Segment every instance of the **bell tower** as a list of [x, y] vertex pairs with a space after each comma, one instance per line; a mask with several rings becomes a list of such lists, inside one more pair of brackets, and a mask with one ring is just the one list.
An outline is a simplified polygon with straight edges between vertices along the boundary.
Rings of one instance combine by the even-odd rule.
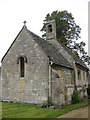
[[55, 20], [49, 20], [51, 21], [47, 21], [46, 26], [46, 40], [51, 40], [51, 39], [55, 40], [56, 38], [56, 24]]

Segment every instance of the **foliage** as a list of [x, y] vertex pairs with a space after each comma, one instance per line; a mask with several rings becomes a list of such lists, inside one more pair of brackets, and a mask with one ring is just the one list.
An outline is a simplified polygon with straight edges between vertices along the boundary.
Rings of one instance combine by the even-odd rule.
[[48, 101], [48, 107], [52, 106], [53, 105], [52, 102], [51, 98], [49, 96]]
[[[72, 43], [74, 40], [78, 40], [79, 37], [80, 39], [79, 33], [80, 35], [81, 28], [77, 25], [76, 24], [74, 18], [71, 13], [69, 13], [66, 11], [60, 11], [62, 12], [58, 11], [55, 11], [51, 13], [51, 15], [48, 13], [46, 16], [43, 24], [44, 24], [41, 30], [42, 31], [46, 31], [45, 26], [46, 28], [46, 21], [55, 19], [56, 23], [56, 31], [57, 39], [63, 42], [64, 44], [69, 46], [71, 42]], [[42, 37], [46, 36], [45, 32], [42, 36], [44, 36]]]
[[73, 92], [72, 99], [72, 103], [74, 104], [79, 102], [80, 100], [79, 94], [78, 91], [74, 90]]
[[35, 105], [31, 104], [16, 103], [8, 103], [2, 102], [2, 117], [5, 118], [55, 118], [68, 112], [69, 111], [84, 105], [89, 103], [88, 102], [90, 103], [90, 100], [89, 102], [88, 100], [81, 103], [75, 104], [73, 104], [68, 106], [64, 109], [60, 110], [52, 109], [45, 108], [47, 109], [43, 109]]
[[73, 50], [77, 55], [79, 57], [86, 63], [89, 65], [90, 64], [90, 60], [89, 56], [88, 56], [86, 51], [85, 50], [85, 45], [86, 45], [84, 41], [83, 41], [79, 43], [74, 43]]
[[51, 100], [50, 96], [48, 99], [48, 103], [44, 102], [42, 106], [42, 108], [46, 108], [52, 106], [53, 105], [51, 101]]
[[90, 63], [90, 59], [88, 55], [87, 56], [87, 52], [85, 52], [85, 48], [84, 48], [86, 44], [83, 41], [79, 43], [77, 43], [77, 41], [80, 37], [81, 28], [77, 25], [76, 24], [74, 18], [71, 13], [69, 13], [66, 11], [53, 11], [50, 15], [49, 12], [46, 16], [44, 21], [43, 22], [43, 26], [41, 30], [43, 32], [44, 32], [42, 36], [43, 37], [47, 38], [46, 37], [46, 21], [55, 19], [56, 23], [56, 34], [57, 40], [63, 42], [65, 46], [66, 45], [69, 48], [80, 58], [86, 63], [89, 65]]
[[45, 101], [41, 107], [42, 108], [47, 108], [48, 106], [48, 105]]

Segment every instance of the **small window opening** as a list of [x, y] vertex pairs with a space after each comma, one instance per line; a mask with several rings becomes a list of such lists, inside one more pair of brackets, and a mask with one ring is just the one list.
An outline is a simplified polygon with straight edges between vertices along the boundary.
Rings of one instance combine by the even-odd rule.
[[78, 80], [80, 80], [80, 70], [78, 70]]
[[85, 80], [85, 72], [83, 70], [83, 80]]
[[86, 78], [88, 81], [88, 71], [86, 74]]
[[48, 25], [48, 32], [52, 32], [52, 25]]
[[24, 77], [24, 74], [25, 70], [24, 72], [25, 67], [24, 58], [22, 56], [20, 59], [20, 77]]
[[56, 74], [56, 78], [59, 78], [59, 76], [60, 75]]

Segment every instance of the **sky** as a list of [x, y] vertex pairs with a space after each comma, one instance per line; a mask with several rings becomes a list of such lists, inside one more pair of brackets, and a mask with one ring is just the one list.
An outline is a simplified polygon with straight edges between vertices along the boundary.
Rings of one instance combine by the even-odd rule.
[[23, 25], [23, 21], [26, 20], [27, 22], [27, 28], [31, 31], [40, 36], [42, 35], [42, 32], [40, 32], [40, 28], [41, 29], [43, 25], [43, 21], [48, 13], [51, 13], [56, 10], [60, 11], [67, 10], [70, 14], [71, 12], [73, 16], [77, 25], [79, 25], [81, 28], [81, 35], [80, 33], [81, 38], [80, 41], [84, 41], [86, 44], [86, 51], [88, 51], [88, 1], [90, 1], [90, 0], [0, 0], [0, 61], [6, 52], [17, 35], [21, 29]]

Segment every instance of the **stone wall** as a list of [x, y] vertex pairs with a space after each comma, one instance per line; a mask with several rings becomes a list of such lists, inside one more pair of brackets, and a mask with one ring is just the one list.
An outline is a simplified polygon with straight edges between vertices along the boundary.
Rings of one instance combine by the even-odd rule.
[[[80, 72], [81, 76], [79, 80], [78, 77], [78, 72], [77, 72], [79, 68], [78, 69], [75, 63], [75, 61], [71, 56], [65, 49], [57, 40], [52, 39], [47, 41], [50, 42], [52, 44], [59, 50], [60, 54], [62, 54], [67, 61], [73, 66], [75, 74], [75, 75], [74, 77], [74, 73], [73, 74], [72, 72], [73, 76], [72, 81], [74, 82], [75, 81], [76, 86], [78, 91], [79, 91], [81, 97], [86, 96], [87, 96], [87, 92], [88, 82], [88, 77], [87, 76], [88, 72], [82, 69], [80, 69], [81, 74]], [[70, 95], [73, 93], [74, 88], [68, 88], [67, 92], [68, 91], [70, 91], [68, 94], [68, 99], [71, 99]]]
[[[41, 48], [35, 41], [32, 36], [29, 35], [25, 29], [23, 29], [10, 49], [4, 59], [2, 63], [2, 79], [3, 77], [2, 86], [2, 90], [3, 94], [2, 99], [6, 101], [6, 100], [9, 101], [19, 102], [42, 103], [48, 99], [48, 78], [49, 80], [48, 62], [49, 64], [48, 58], [46, 55], [46, 54]], [[24, 78], [20, 78], [19, 64], [17, 64], [17, 61], [20, 56], [26, 56], [27, 58], [27, 63], [25, 63], [25, 76]]]
[[[87, 72], [87, 70], [86, 72], [82, 66], [82, 70], [81, 68], [80, 71], [81, 75], [79, 76], [81, 76], [79, 80], [78, 77], [78, 71], [77, 73], [78, 69], [77, 71], [77, 66], [74, 59], [67, 49], [60, 43], [57, 41], [56, 36], [56, 26], [55, 25], [56, 23], [52, 21], [48, 21], [50, 22], [47, 22], [46, 27], [46, 37], [47, 41], [53, 45], [59, 52], [59, 53], [63, 55], [66, 60], [72, 65], [74, 69], [72, 74], [73, 76], [72, 80], [76, 86], [79, 91], [82, 90], [80, 91], [85, 91], [85, 96], [86, 94], [86, 89], [88, 86], [88, 81], [87, 83], [88, 80], [86, 76]], [[70, 89], [69, 87], [67, 91], [69, 91], [68, 97], [70, 100], [70, 94], [72, 94], [73, 90], [72, 86]], [[48, 25], [52, 25], [52, 32], [48, 32]], [[62, 73], [64, 75], [65, 76], [63, 72], [62, 71], [61, 69], [61, 76], [62, 80], [63, 78]], [[68, 74], [67, 70], [66, 73]], [[81, 94], [83, 93], [81, 92], [80, 92]], [[66, 80], [68, 79], [67, 77]], [[67, 85], [67, 82], [66, 83]], [[82, 95], [81, 96], [82, 98]]]
[[57, 67], [55, 66], [53, 67], [52, 68], [52, 102], [55, 104], [62, 105], [63, 104], [67, 104], [71, 103], [71, 97], [73, 93], [74, 87], [73, 77], [72, 74], [73, 76], [72, 72], [74, 72], [70, 69], [58, 66]]
[[80, 67], [76, 67], [76, 82], [77, 90], [79, 91], [81, 98], [86, 97], [87, 97], [87, 93], [88, 83], [88, 72], [84, 70], [79, 68]]
[[[81, 78], [82, 79], [78, 80], [78, 72], [77, 72], [79, 68], [76, 67], [75, 62], [75, 61], [71, 56], [59, 42], [53, 39], [47, 41], [49, 41], [55, 47], [59, 50], [60, 54], [62, 54], [67, 61], [72, 65], [74, 69], [74, 70], [70, 69], [56, 65], [51, 65], [51, 70], [50, 72], [49, 69], [50, 65], [49, 64], [49, 59], [46, 54], [42, 49], [37, 43], [34, 39], [33, 36], [28, 33], [27, 32], [26, 28], [23, 28], [21, 32], [17, 37], [14, 43], [9, 50], [4, 59], [2, 62], [2, 99], [5, 101], [21, 102], [34, 103], [42, 103], [47, 102], [48, 98], [48, 96], [50, 95], [50, 91], [51, 93], [52, 102], [57, 105], [68, 104], [72, 103], [71, 102], [71, 97], [73, 93], [73, 91], [75, 87], [74, 78], [76, 81], [77, 86], [78, 84], [78, 91], [81, 91], [80, 94], [82, 98], [83, 87], [84, 88], [86, 89], [87, 85], [87, 79], [86, 75], [87, 73], [81, 69], [80, 68], [81, 74]], [[23, 56], [27, 59], [25, 63], [25, 75], [24, 77], [20, 77], [20, 62], [18, 62], [18, 61], [21, 56]], [[50, 82], [50, 75], [51, 77], [51, 83], [48, 82]], [[74, 75], [74, 71], [75, 69], [75, 77]], [[51, 87], [51, 91], [49, 88], [49, 87]], [[85, 93], [86, 95], [86, 91], [84, 91]], [[51, 71], [51, 75], [50, 74]]]

